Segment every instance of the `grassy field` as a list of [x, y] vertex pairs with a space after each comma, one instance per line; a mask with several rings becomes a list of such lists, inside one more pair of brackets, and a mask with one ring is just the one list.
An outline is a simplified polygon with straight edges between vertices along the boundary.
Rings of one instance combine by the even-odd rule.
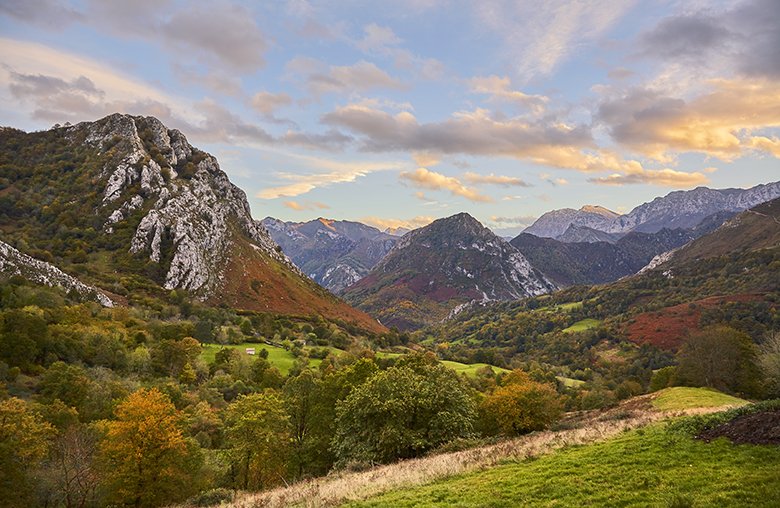
[[567, 387], [572, 388], [576, 388], [581, 386], [585, 384], [585, 381], [580, 380], [566, 377], [562, 376], [556, 376], [557, 380]]
[[584, 331], [598, 326], [601, 324], [601, 321], [596, 319], [587, 318], [579, 321], [575, 323], [567, 328], [563, 329], [562, 332], [567, 333]]
[[653, 401], [653, 406], [658, 409], [667, 411], [685, 409], [745, 405], [747, 401], [717, 391], [704, 388], [680, 387], [673, 387], [658, 391]]
[[[286, 375], [294, 364], [296, 358], [288, 351], [283, 348], [259, 343], [245, 343], [231, 345], [202, 344], [201, 358], [208, 363], [214, 362], [215, 356], [220, 349], [225, 348], [236, 349], [244, 354], [245, 348], [255, 348], [257, 354], [262, 349], [266, 349], [269, 353], [268, 359], [271, 364], [278, 369], [281, 373]], [[310, 359], [310, 365], [316, 367], [321, 363], [321, 359]]]
[[[287, 374], [295, 362], [295, 357], [288, 351], [282, 348], [273, 346], [266, 344], [245, 342], [240, 344], [232, 345], [202, 344], [202, 350], [201, 357], [206, 363], [210, 363], [214, 362], [216, 353], [222, 348], [236, 349], [242, 353], [248, 348], [255, 348], [257, 353], [262, 349], [268, 350], [269, 354], [268, 359], [271, 364], [280, 370], [281, 374]], [[451, 361], [442, 361], [443, 364], [459, 373], [464, 373], [469, 376], [476, 376], [479, 369], [483, 367], [492, 367], [495, 373], [508, 372], [508, 370], [483, 363], [467, 364]], [[381, 358], [396, 358], [403, 355], [400, 353], [395, 353], [377, 352], [377, 356]], [[310, 359], [310, 366], [316, 367], [321, 363], [321, 359]], [[340, 350], [334, 348], [330, 348], [335, 354], [339, 354]]]
[[491, 367], [495, 373], [504, 373], [509, 372], [509, 370], [490, 365], [483, 363], [467, 364], [451, 361], [441, 361], [441, 363], [459, 373], [464, 373], [469, 376], [476, 376], [478, 370], [484, 367]]
[[686, 435], [669, 433], [663, 423], [646, 428], [629, 432], [609, 441], [586, 446], [568, 448], [537, 459], [508, 464], [476, 473], [470, 473], [416, 488], [393, 491], [377, 497], [348, 505], [355, 507], [404, 507], [437, 506], [488, 507], [513, 506], [780, 506], [780, 446], [734, 445], [722, 439], [709, 443], [697, 441]]

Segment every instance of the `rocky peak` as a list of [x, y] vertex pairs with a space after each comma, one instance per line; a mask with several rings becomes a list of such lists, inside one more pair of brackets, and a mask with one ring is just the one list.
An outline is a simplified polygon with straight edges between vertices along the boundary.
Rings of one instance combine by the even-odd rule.
[[135, 228], [130, 247], [132, 253], [146, 253], [152, 262], [168, 264], [164, 287], [168, 289], [183, 288], [206, 296], [217, 289], [234, 231], [249, 238], [256, 247], [268, 255], [293, 267], [283, 254], [277, 251], [275, 244], [264, 227], [253, 220], [245, 193], [231, 183], [213, 156], [192, 147], [180, 131], [166, 128], [157, 118], [115, 114], [94, 122], [84, 122], [69, 128], [71, 135], [84, 135], [85, 142], [103, 153], [112, 154], [102, 172], [104, 187], [101, 213], [107, 217], [103, 227], [106, 234], [113, 234], [117, 224], [127, 220], [138, 211], [142, 211], [142, 218]]

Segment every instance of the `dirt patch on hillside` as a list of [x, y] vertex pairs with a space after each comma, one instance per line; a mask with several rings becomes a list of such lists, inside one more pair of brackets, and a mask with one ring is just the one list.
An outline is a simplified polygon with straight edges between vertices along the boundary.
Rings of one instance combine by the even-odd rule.
[[675, 350], [680, 346], [684, 338], [692, 332], [698, 329], [701, 317], [702, 309], [713, 308], [728, 302], [752, 302], [764, 300], [764, 295], [758, 294], [738, 294], [726, 296], [716, 296], [668, 307], [657, 311], [643, 313], [634, 317], [624, 330], [630, 340], [638, 344], [651, 344], [662, 349]]
[[776, 409], [742, 416], [736, 418], [728, 422], [706, 431], [696, 437], [707, 442], [720, 437], [725, 437], [737, 444], [780, 444], [780, 409]]

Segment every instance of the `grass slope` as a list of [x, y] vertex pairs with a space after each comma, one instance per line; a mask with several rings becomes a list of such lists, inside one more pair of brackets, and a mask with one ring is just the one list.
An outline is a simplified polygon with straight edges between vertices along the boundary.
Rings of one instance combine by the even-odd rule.
[[601, 320], [588, 318], [579, 321], [566, 328], [561, 331], [565, 333], [579, 332], [594, 328], [601, 324]]
[[509, 464], [411, 489], [395, 491], [351, 506], [392, 507], [451, 506], [650, 506], [778, 506], [780, 499], [780, 448], [768, 446], [734, 445], [722, 439], [708, 444], [684, 435], [668, 433], [664, 424], [656, 424], [648, 428], [632, 431], [612, 440], [583, 447], [572, 447], [535, 460]]
[[[260, 350], [265, 349], [269, 352], [268, 361], [283, 374], [286, 375], [292, 367], [296, 359], [294, 355], [289, 351], [282, 348], [260, 343], [252, 343], [246, 342], [240, 344], [228, 345], [202, 344], [201, 358], [208, 363], [214, 362], [216, 353], [223, 348], [236, 349], [244, 354], [245, 348], [255, 348], [257, 354], [259, 354]], [[321, 363], [321, 359], [309, 359], [309, 366], [317, 367]]]
[[700, 408], [731, 406], [740, 406], [748, 403], [748, 401], [722, 393], [715, 390], [704, 388], [682, 387], [673, 387], [659, 391], [653, 399], [652, 403], [654, 407], [660, 410], [667, 411]]

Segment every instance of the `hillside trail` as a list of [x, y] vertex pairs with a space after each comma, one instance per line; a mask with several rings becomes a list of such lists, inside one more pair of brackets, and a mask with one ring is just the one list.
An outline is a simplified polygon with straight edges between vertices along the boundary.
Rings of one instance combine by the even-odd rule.
[[375, 496], [388, 491], [426, 484], [451, 476], [487, 469], [508, 461], [519, 461], [547, 454], [565, 447], [599, 442], [658, 421], [679, 416], [710, 413], [723, 410], [725, 407], [701, 408], [673, 411], [660, 411], [652, 407], [653, 393], [630, 399], [613, 408], [606, 410], [581, 411], [567, 414], [556, 426], [556, 430], [543, 431], [477, 448], [428, 456], [376, 467], [360, 472], [340, 472], [263, 492], [239, 494], [233, 502], [221, 504], [221, 508], [278, 508], [292, 506], [312, 508], [330, 507]]

